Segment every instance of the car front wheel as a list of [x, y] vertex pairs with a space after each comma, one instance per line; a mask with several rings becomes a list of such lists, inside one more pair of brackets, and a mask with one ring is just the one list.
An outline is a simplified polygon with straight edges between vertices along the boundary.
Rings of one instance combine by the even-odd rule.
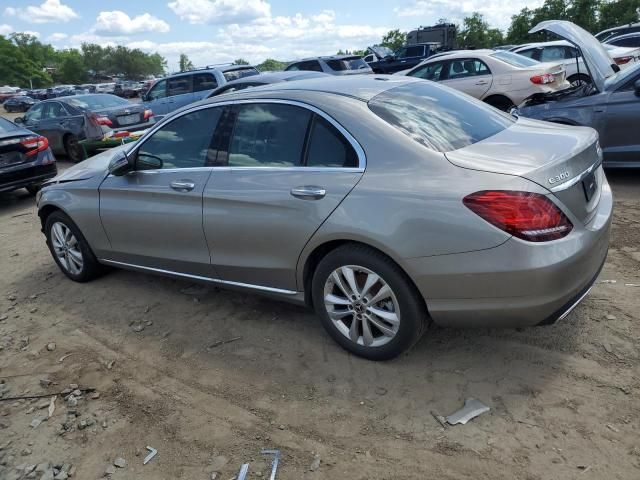
[[76, 225], [67, 215], [60, 211], [55, 211], [48, 216], [45, 223], [45, 232], [48, 246], [55, 261], [64, 274], [71, 279], [78, 282], [86, 282], [98, 276], [102, 270], [86, 240]]
[[347, 244], [327, 254], [318, 264], [312, 280], [312, 293], [315, 309], [325, 328], [335, 341], [351, 353], [372, 360], [385, 360], [394, 358], [414, 345], [422, 335], [427, 321], [427, 312], [422, 298], [404, 272], [390, 259], [380, 252], [363, 245]]

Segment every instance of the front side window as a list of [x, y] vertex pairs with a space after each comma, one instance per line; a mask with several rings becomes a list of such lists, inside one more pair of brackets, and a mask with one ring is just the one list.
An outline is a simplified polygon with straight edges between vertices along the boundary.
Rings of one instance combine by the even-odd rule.
[[198, 74], [193, 74], [193, 91], [196, 92], [215, 89], [218, 85], [216, 80], [213, 74], [209, 73], [202, 73]]
[[41, 120], [43, 116], [44, 106], [45, 108], [46, 104], [42, 104], [33, 106], [29, 109], [25, 116], [25, 120], [27, 123]]
[[222, 112], [222, 107], [204, 109], [189, 113], [175, 119], [158, 130], [147, 140], [142, 143], [137, 153], [136, 166], [137, 170], [152, 169], [165, 169], [202, 167], [208, 164], [215, 163], [215, 151], [211, 147], [211, 141]]
[[412, 82], [386, 91], [372, 98], [369, 103], [369, 108], [382, 119], [417, 142], [435, 151], [446, 152], [465, 147], [497, 134], [512, 125], [515, 120], [491, 107], [460, 92], [442, 88], [431, 82]]
[[425, 65], [418, 68], [408, 75], [411, 76], [428, 80], [436, 81], [440, 80], [440, 78], [443, 66], [443, 62], [435, 62], [430, 64]]
[[321, 65], [318, 61], [304, 61], [306, 62], [301, 62], [298, 64], [298, 70], [313, 71], [323, 72]]
[[66, 110], [62, 104], [58, 102], [54, 102], [47, 105], [47, 108], [44, 113], [44, 118], [48, 119], [52, 119], [65, 117], [69, 116]]
[[249, 104], [240, 105], [235, 126], [229, 146], [229, 166], [244, 167], [286, 167], [301, 166], [306, 133], [311, 116], [311, 112], [300, 107], [280, 104]]
[[405, 55], [407, 57], [419, 57], [424, 56], [424, 46], [410, 46], [412, 47], [407, 47]]
[[179, 95], [190, 93], [192, 92], [192, 75], [187, 75], [168, 79], [167, 84], [167, 94], [169, 97]]
[[255, 68], [251, 67], [238, 68], [240, 69], [228, 70], [223, 73], [223, 75], [227, 82], [259, 74], [259, 73]]
[[307, 149], [306, 166], [312, 167], [354, 168], [358, 167], [358, 158], [356, 152], [344, 136], [332, 125], [322, 117], [315, 115]]
[[516, 53], [519, 55], [533, 59], [535, 58], [536, 49], [534, 48], [530, 49], [519, 51]]
[[147, 100], [151, 101], [154, 100], [166, 97], [166, 80], [161, 80], [152, 87], [147, 94]]

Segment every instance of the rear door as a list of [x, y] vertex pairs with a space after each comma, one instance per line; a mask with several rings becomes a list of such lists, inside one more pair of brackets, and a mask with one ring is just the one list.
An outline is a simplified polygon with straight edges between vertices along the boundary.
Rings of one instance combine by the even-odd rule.
[[218, 87], [218, 83], [213, 73], [207, 72], [203, 72], [201, 73], [197, 73], [193, 75], [193, 101], [201, 100], [208, 97], [211, 92]]
[[64, 149], [64, 145], [63, 141], [64, 135], [72, 129], [72, 117], [64, 105], [57, 101], [47, 102], [39, 127], [42, 133], [49, 141], [51, 148], [55, 150], [59, 150]]
[[215, 277], [210, 262], [210, 256], [202, 227], [202, 194], [212, 169], [209, 165], [211, 140], [222, 109], [211, 107], [185, 113], [167, 123], [143, 140], [130, 154], [136, 163], [136, 170], [122, 176], [109, 175], [100, 186], [100, 216], [112, 248], [110, 260], [132, 265], [206, 277]]
[[227, 128], [222, 130], [223, 145], [217, 159], [218, 167], [214, 169], [204, 192], [204, 228], [215, 268], [222, 279], [227, 281], [292, 291], [301, 289], [296, 283], [296, 264], [304, 245], [360, 179], [364, 168], [364, 153], [346, 131], [335, 122], [301, 104], [290, 102], [260, 100], [253, 103], [240, 103], [231, 107]]
[[443, 84], [479, 99], [483, 98], [486, 93], [490, 88], [493, 80], [491, 71], [485, 63], [476, 58], [449, 59], [442, 81]]

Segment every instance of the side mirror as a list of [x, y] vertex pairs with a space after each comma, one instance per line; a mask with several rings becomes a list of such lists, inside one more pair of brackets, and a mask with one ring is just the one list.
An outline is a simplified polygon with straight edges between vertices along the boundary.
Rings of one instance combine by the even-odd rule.
[[146, 93], [142, 93], [141, 95], [140, 93], [140, 97], [143, 102], [149, 101], [148, 100], [148, 98]]
[[127, 173], [133, 169], [133, 165], [126, 153], [123, 151], [117, 154], [110, 162], [108, 168], [109, 173], [115, 176], [121, 176]]
[[161, 158], [153, 155], [142, 153], [138, 153], [136, 169], [143, 170], [155, 170], [162, 169], [163, 165], [163, 162]]
[[12, 121], [17, 124], [24, 124], [25, 122], [25, 118], [23, 117], [17, 117]]
[[640, 97], [640, 80], [636, 80], [634, 84], [634, 89], [635, 95]]

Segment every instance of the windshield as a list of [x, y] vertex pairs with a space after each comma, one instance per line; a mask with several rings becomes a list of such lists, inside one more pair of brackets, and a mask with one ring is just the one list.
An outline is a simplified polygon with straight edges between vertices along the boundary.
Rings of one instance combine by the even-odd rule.
[[416, 141], [436, 151], [445, 152], [465, 147], [497, 134], [514, 123], [514, 119], [483, 103], [455, 90], [444, 88], [430, 82], [416, 81], [386, 91], [374, 97], [369, 103], [369, 108], [382, 119]]
[[89, 110], [100, 109], [125, 105], [130, 105], [132, 104], [128, 101], [116, 96], [104, 94], [105, 95], [96, 95], [78, 96], [72, 97], [65, 101], [71, 105], [80, 108]]
[[352, 70], [369, 69], [368, 65], [362, 58], [358, 57], [351, 57], [338, 60], [324, 60], [327, 64], [332, 70], [337, 71]]
[[389, 48], [384, 46], [378, 46], [380, 45], [376, 46], [369, 47], [369, 51], [370, 50], [379, 57], [383, 58], [387, 56], [393, 55], [393, 51]]
[[507, 51], [497, 51], [489, 55], [506, 63], [516, 67], [527, 67], [534, 66], [541, 63], [537, 61], [526, 56], [511, 52]]
[[20, 130], [20, 128], [11, 122], [1, 117], [0, 118], [0, 133], [6, 133], [18, 130]]
[[638, 62], [629, 67], [622, 70], [616, 74], [606, 79], [605, 84], [605, 89], [608, 90], [612, 88], [616, 88], [619, 84], [620, 85], [624, 84], [630, 80], [634, 77], [640, 75], [640, 62]]
[[252, 67], [242, 68], [234, 70], [229, 70], [224, 72], [223, 74], [226, 80], [229, 81], [236, 80], [242, 78], [259, 74], [259, 73], [256, 69]]

